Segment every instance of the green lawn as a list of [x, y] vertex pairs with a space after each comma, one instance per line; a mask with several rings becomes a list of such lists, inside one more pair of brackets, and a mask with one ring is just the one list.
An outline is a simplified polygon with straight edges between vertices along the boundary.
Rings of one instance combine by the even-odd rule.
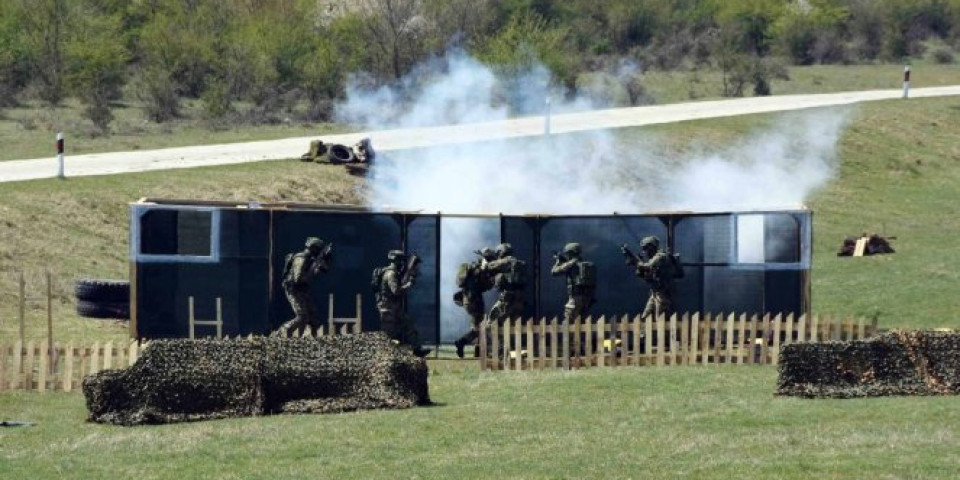
[[281, 416], [146, 427], [118, 427], [84, 423], [85, 411], [81, 394], [0, 394], [2, 418], [37, 422], [35, 427], [0, 429], [0, 471], [4, 478], [252, 478], [538, 478], [551, 479], [576, 478], [824, 478], [955, 478], [960, 455], [960, 411], [957, 397], [912, 397], [842, 400], [810, 400], [774, 397], [776, 373], [773, 367], [719, 367], [631, 368], [560, 372], [482, 373], [459, 366], [432, 368], [430, 384], [435, 407], [396, 411], [373, 411], [334, 415]]

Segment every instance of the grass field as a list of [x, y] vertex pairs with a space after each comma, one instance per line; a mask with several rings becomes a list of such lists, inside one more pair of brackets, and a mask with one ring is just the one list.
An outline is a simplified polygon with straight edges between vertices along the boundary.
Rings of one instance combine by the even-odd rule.
[[397, 411], [376, 411], [331, 415], [279, 416], [148, 427], [117, 427], [86, 423], [81, 394], [0, 394], [1, 417], [36, 422], [34, 427], [0, 429], [0, 473], [5, 478], [115, 478], [162, 479], [205, 478], [352, 478], [517, 478], [540, 479], [610, 478], [787, 479], [898, 478], [955, 479], [960, 453], [960, 411], [957, 397], [913, 397], [843, 400], [810, 400], [774, 397], [776, 373], [772, 367], [678, 367], [557, 372], [483, 373], [457, 365], [434, 367], [430, 382], [434, 407]]
[[[82, 394], [0, 394], [0, 419], [37, 422], [29, 428], [0, 428], [0, 478], [360, 478], [785, 478], [953, 479], [960, 463], [960, 399], [953, 397], [901, 397], [847, 400], [807, 400], [775, 397], [776, 371], [773, 367], [722, 366], [604, 369], [569, 372], [479, 373], [474, 363], [432, 362], [430, 388], [437, 406], [410, 410], [238, 419], [152, 427], [123, 428], [86, 423]], [[880, 327], [958, 327], [956, 291], [960, 258], [954, 242], [960, 232], [960, 99], [949, 98], [868, 103], [855, 108], [841, 143], [837, 177], [809, 201], [814, 213], [813, 299], [815, 311], [879, 317]], [[126, 277], [127, 268], [127, 203], [142, 196], [211, 199], [359, 202], [364, 198], [364, 184], [339, 168], [288, 161], [126, 175], [0, 184], [0, 343], [16, 338], [13, 269], [29, 271], [34, 297], [44, 269], [54, 271], [57, 340], [117, 340], [128, 336], [124, 327], [72, 315], [72, 281], [78, 277]], [[779, 118], [776, 114], [664, 125], [617, 132], [623, 139], [668, 157], [711, 146], [729, 145]], [[875, 231], [897, 236], [894, 255], [853, 259], [834, 256], [843, 236]], [[28, 339], [45, 336], [45, 316], [35, 299], [28, 310]]]
[[[808, 202], [814, 212], [813, 310], [879, 318], [880, 327], [960, 327], [954, 292], [958, 283], [956, 240], [960, 234], [960, 220], [953, 214], [960, 199], [960, 102], [952, 97], [920, 100], [873, 102], [854, 107], [850, 123], [841, 141], [836, 178]], [[126, 278], [127, 267], [128, 202], [144, 196], [173, 198], [291, 200], [356, 204], [364, 199], [364, 183], [337, 167], [286, 161], [103, 177], [32, 181], [0, 185], [0, 330], [0, 338], [9, 340], [17, 336], [13, 270], [23, 268], [34, 277], [33, 295], [43, 293], [38, 281], [46, 268], [55, 272], [57, 339], [114, 340], [126, 337], [126, 330], [114, 324], [81, 319], [72, 314], [72, 284], [77, 277]], [[657, 155], [676, 156], [692, 150], [730, 144], [777, 120], [779, 115], [758, 115], [665, 125], [617, 132], [626, 144], [653, 149]], [[834, 255], [844, 237], [866, 231], [897, 235], [895, 255], [860, 258], [839, 258]], [[41, 302], [30, 302], [27, 338], [44, 338], [46, 323]]]
[[[184, 101], [182, 118], [163, 124], [145, 121], [142, 104], [135, 99], [118, 104], [114, 111], [116, 119], [111, 126], [112, 136], [91, 136], [92, 125], [80, 117], [81, 106], [76, 101], [68, 101], [60, 108], [46, 108], [37, 103], [27, 103], [21, 108], [4, 109], [0, 114], [0, 161], [54, 156], [54, 138], [58, 131], [66, 132], [68, 154], [76, 155], [108, 151], [126, 151], [194, 145], [226, 143], [339, 133], [348, 131], [349, 127], [326, 123], [312, 124], [293, 121], [272, 125], [229, 125], [205, 120], [201, 104], [195, 100]], [[842, 91], [901, 88], [903, 65], [895, 64], [789, 67], [789, 80], [775, 80], [771, 82], [773, 94], [829, 93]], [[720, 72], [707, 70], [673, 72], [651, 71], [644, 75], [643, 84], [649, 97], [656, 103], [661, 104], [720, 98], [722, 90]], [[940, 65], [920, 60], [913, 68], [912, 86], [916, 88], [960, 84], [960, 70], [954, 65]], [[239, 104], [236, 109], [243, 111], [250, 106]]]

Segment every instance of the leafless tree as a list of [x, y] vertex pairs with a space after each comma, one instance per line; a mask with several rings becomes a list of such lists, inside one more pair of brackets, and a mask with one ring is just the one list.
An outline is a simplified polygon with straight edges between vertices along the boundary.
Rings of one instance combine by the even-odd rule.
[[421, 0], [361, 0], [360, 8], [366, 17], [371, 42], [379, 53], [378, 58], [381, 69], [396, 79], [400, 79], [407, 70], [417, 59], [422, 51], [426, 31], [428, 26], [423, 13]]

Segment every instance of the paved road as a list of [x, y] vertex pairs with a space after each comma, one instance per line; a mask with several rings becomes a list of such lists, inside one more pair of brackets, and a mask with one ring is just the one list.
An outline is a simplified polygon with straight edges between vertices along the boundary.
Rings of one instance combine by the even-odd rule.
[[[902, 89], [807, 95], [773, 96], [601, 110], [551, 116], [550, 127], [552, 134], [599, 129], [628, 127], [711, 118], [842, 105], [869, 101], [901, 98]], [[306, 151], [309, 141], [317, 137], [300, 137], [279, 140], [122, 152], [67, 156], [65, 163], [66, 176], [102, 175], [168, 169], [233, 164], [258, 161], [295, 158]], [[328, 143], [351, 144], [368, 135], [379, 152], [427, 146], [539, 135], [544, 132], [545, 122], [543, 116], [518, 118], [504, 121], [453, 126], [390, 130], [338, 135], [326, 135], [322, 137]], [[0, 182], [7, 182], [56, 177], [57, 172], [57, 158], [0, 161]], [[960, 86], [911, 89], [910, 98], [960, 95]]]

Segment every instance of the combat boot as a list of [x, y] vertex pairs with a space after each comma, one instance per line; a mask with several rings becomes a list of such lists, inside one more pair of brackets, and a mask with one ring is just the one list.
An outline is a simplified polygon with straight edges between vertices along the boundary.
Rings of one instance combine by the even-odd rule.
[[464, 351], [466, 344], [467, 343], [462, 340], [464, 339], [458, 339], [455, 343], [456, 349], [456, 353], [459, 358], [464, 358]]
[[413, 350], [414, 355], [421, 358], [426, 357], [432, 350], [432, 349], [420, 347], [419, 346], [414, 349]]

